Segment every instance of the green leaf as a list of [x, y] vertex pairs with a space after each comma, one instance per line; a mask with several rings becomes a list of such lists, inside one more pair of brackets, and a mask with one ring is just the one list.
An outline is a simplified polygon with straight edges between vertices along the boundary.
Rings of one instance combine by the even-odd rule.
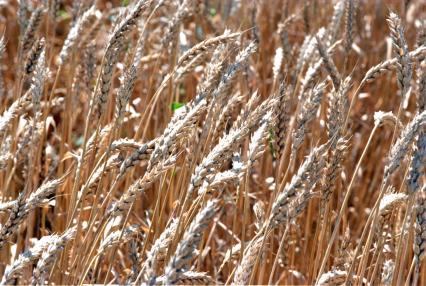
[[76, 138], [74, 136], [74, 144], [78, 147], [82, 146], [83, 145], [84, 137], [82, 136], [80, 136]]
[[269, 139], [270, 141], [274, 140], [276, 136], [275, 137], [275, 132], [273, 128], [270, 128], [268, 131], [269, 135]]
[[71, 18], [70, 17], [70, 16], [68, 12], [66, 10], [62, 9], [58, 11], [58, 16], [63, 19]]
[[269, 129], [268, 143], [271, 155], [274, 157], [272, 158], [276, 158], [276, 150], [275, 150], [273, 142], [274, 142], [275, 138], [276, 138], [275, 133], [273, 129]]
[[122, 6], [128, 6], [130, 1], [128, 0], [122, 0]]
[[175, 111], [180, 108], [184, 106], [186, 104], [179, 102], [173, 102], [171, 105], [172, 112], [173, 111]]
[[216, 15], [217, 14], [217, 10], [214, 8], [210, 8], [209, 13], [210, 11], [210, 16], [212, 16], [212, 17]]

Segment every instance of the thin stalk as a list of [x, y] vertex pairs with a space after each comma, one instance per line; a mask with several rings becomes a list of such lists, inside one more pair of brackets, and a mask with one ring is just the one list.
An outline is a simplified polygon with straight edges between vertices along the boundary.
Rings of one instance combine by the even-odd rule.
[[246, 174], [245, 177], [244, 196], [243, 205], [243, 220], [242, 225], [241, 244], [241, 251], [240, 249], [241, 255], [244, 251], [246, 233], [246, 226], [248, 223], [247, 218], [248, 220], [248, 216], [249, 196], [248, 198], [249, 190], [249, 178], [250, 168], [247, 168]]
[[338, 215], [336, 221], [334, 225], [333, 233], [332, 234], [323, 258], [319, 272], [317, 277], [320, 277], [323, 273], [331, 251], [334, 241], [336, 238], [339, 227], [341, 221], [347, 206], [352, 190], [353, 185], [359, 169], [374, 136], [379, 126], [376, 124], [373, 128], [369, 136], [369, 138], [366, 144], [359, 160], [353, 173], [350, 183], [348, 187]]
[[284, 233], [282, 236], [277, 253], [274, 260], [272, 268], [270, 272], [269, 281], [268, 280], [268, 285], [272, 285], [275, 271], [278, 264], [279, 256], [282, 251], [282, 249], [284, 245], [290, 226], [289, 222], [288, 224], [287, 222], [286, 227]]

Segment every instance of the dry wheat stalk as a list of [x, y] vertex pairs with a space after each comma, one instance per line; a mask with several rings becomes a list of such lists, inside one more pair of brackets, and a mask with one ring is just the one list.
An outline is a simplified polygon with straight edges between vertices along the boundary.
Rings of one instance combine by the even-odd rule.
[[336, 67], [332, 58], [330, 57], [328, 52], [317, 35], [315, 38], [316, 42], [316, 46], [322, 59], [324, 63], [325, 68], [332, 80], [335, 89], [338, 90], [340, 86], [340, 84], [341, 76]]
[[28, 93], [26, 93], [26, 94], [12, 103], [7, 110], [5, 110], [0, 118], [0, 137], [3, 137], [4, 135], [8, 130], [11, 126], [11, 123], [13, 119], [17, 117], [22, 113], [24, 112], [26, 106], [28, 106], [31, 101], [31, 100]]
[[93, 133], [87, 141], [86, 146], [85, 160], [89, 158], [92, 154], [92, 152], [105, 148], [107, 144], [106, 140], [107, 140], [108, 136], [112, 130], [112, 124], [108, 124], [105, 126], [100, 130], [98, 138], [98, 142], [95, 142], [96, 137], [96, 133]]
[[96, 100], [98, 108], [98, 116], [100, 116], [104, 110], [107, 102], [110, 89], [114, 66], [118, 60], [118, 53], [122, 47], [124, 38], [128, 35], [130, 31], [136, 27], [137, 23], [143, 12], [151, 6], [152, 1], [148, 0], [139, 0], [134, 6], [129, 13], [116, 27], [112, 33], [105, 50], [104, 60], [101, 74], [100, 93]]
[[415, 231], [415, 235], [413, 243], [413, 247], [415, 266], [415, 271], [418, 272], [420, 267], [420, 264], [425, 255], [426, 243], [425, 235], [426, 237], [426, 200], [425, 195], [426, 187], [424, 187], [422, 191], [418, 194], [417, 199], [416, 206], [416, 218]]
[[[5, 85], [4, 74], [1, 70], [0, 73], [0, 98], [3, 98], [5, 95]], [[4, 57], [5, 47], [6, 49], [4, 37], [2, 36], [0, 36], [0, 63]]]
[[243, 97], [238, 95], [239, 94], [234, 94], [228, 101], [218, 108], [220, 113], [216, 121], [215, 126], [213, 129], [212, 142], [217, 143], [217, 142], [221, 136], [223, 136], [226, 132], [226, 128], [228, 124], [229, 126], [231, 119], [232, 121], [232, 114], [235, 110], [239, 104], [243, 102]]
[[20, 29], [20, 35], [19, 39], [22, 39], [23, 36], [27, 26], [28, 25], [27, 12], [29, 10], [29, 6], [27, 2], [27, 0], [20, 0], [18, 1], [19, 5], [17, 13], [17, 16]]
[[327, 161], [321, 188], [322, 201], [328, 202], [333, 192], [335, 185], [337, 179], [341, 170], [343, 161], [345, 157], [348, 147], [348, 140], [343, 137], [337, 140], [336, 144], [333, 149], [330, 153], [330, 156]]
[[[346, 8], [345, 5], [348, 2], [344, 0], [340, 0], [334, 5], [333, 10], [333, 14], [331, 18], [330, 22], [327, 28], [328, 37], [328, 41], [331, 43], [335, 42], [336, 39], [338, 35], [340, 28], [340, 24], [342, 20], [344, 14], [346, 15], [345, 20], [348, 24], [352, 25], [352, 20], [347, 18], [347, 16], [351, 16], [352, 15], [348, 15], [349, 10], [344, 8]], [[346, 25], [345, 28], [349, 28]], [[350, 39], [348, 36], [346, 39]], [[349, 30], [352, 31], [352, 28]]]
[[321, 190], [322, 196], [322, 200], [327, 203], [332, 193], [338, 176], [341, 169], [341, 166], [348, 148], [348, 140], [342, 136], [342, 127], [345, 121], [345, 117], [348, 109], [348, 103], [347, 94], [351, 86], [350, 84], [351, 78], [347, 77], [341, 84], [339, 90], [331, 93], [329, 97], [329, 105], [327, 111], [327, 126], [328, 138], [333, 141], [330, 151], [330, 156], [327, 161]]
[[141, 34], [136, 46], [136, 50], [134, 56], [132, 60], [132, 64], [127, 68], [122, 78], [120, 87], [117, 94], [116, 107], [115, 117], [117, 122], [120, 123], [122, 122], [124, 115], [124, 111], [126, 106], [129, 101], [134, 89], [136, 79], [138, 70], [141, 63], [144, 47], [145, 41]]
[[387, 286], [391, 285], [393, 277], [395, 265], [394, 261], [390, 260], [386, 260], [383, 264], [383, 267], [381, 281], [382, 284]]
[[[289, 59], [292, 52], [291, 44], [289, 43], [288, 32], [287, 30], [291, 24], [292, 24], [297, 20], [299, 16], [295, 14], [291, 14], [283, 21], [278, 24], [277, 29], [277, 34], [280, 35], [281, 43], [284, 52], [283, 56], [287, 59]], [[285, 17], [289, 14], [285, 13]]]
[[275, 50], [275, 55], [273, 61], [273, 67], [272, 69], [273, 73], [273, 77], [275, 81], [276, 81], [279, 75], [281, 68], [281, 67], [283, 60], [283, 49], [280, 47]]
[[191, 72], [195, 71], [197, 67], [201, 67], [202, 65], [206, 60], [209, 54], [208, 51], [205, 53], [203, 53], [195, 55], [186, 65], [177, 67], [177, 69], [175, 69], [175, 76], [173, 80], [174, 84], [179, 84], [183, 82]]
[[260, 100], [258, 91], [254, 91], [248, 100], [247, 104], [242, 108], [241, 109], [239, 114], [236, 120], [232, 123], [232, 128], [235, 129], [242, 125], [244, 121], [246, 121], [248, 117], [257, 104], [258, 105]]
[[256, 218], [256, 222], [255, 224], [256, 228], [258, 231], [261, 230], [264, 224], [265, 218], [265, 207], [263, 202], [261, 201], [257, 201], [253, 206], [253, 212]]
[[143, 144], [136, 150], [127, 158], [123, 162], [120, 167], [119, 173], [117, 176], [116, 180], [118, 180], [124, 176], [126, 172], [136, 165], [139, 161], [146, 160], [150, 159], [155, 147], [155, 143], [156, 139], [155, 139], [151, 141]]
[[244, 165], [239, 159], [241, 158], [237, 157], [237, 158], [233, 159], [232, 168], [228, 170], [222, 172], [218, 172], [212, 175], [213, 176], [208, 176], [206, 180], [203, 184], [198, 191], [198, 196], [202, 196], [204, 194], [212, 194], [217, 191], [220, 191], [228, 185], [233, 185], [237, 186], [242, 180], [244, 176], [247, 171], [248, 166], [248, 162]]
[[144, 282], [151, 284], [151, 281], [155, 281], [157, 274], [157, 268], [163, 265], [166, 257], [167, 251], [172, 242], [172, 238], [173, 238], [176, 232], [178, 224], [178, 220], [174, 218], [161, 234], [154, 243], [149, 251], [145, 260], [142, 267], [141, 273]]
[[204, 230], [205, 230], [215, 214], [217, 205], [217, 201], [208, 201], [205, 207], [199, 212], [183, 235], [182, 238], [177, 246], [176, 250], [165, 269], [164, 274], [164, 285], [177, 284], [180, 279], [181, 274], [187, 272], [187, 265], [196, 254], [195, 253], [196, 249], [201, 241]]
[[304, 40], [304, 41], [299, 50], [299, 52], [296, 63], [295, 70], [296, 75], [298, 75], [302, 70], [308, 59], [310, 59], [315, 49], [314, 43], [314, 39], [311, 35], [307, 35]]
[[[320, 58], [315, 62], [314, 62], [310, 65], [306, 71], [304, 76], [301, 82], [302, 85], [299, 92], [299, 99], [304, 100], [305, 100], [307, 91], [313, 88], [315, 84], [315, 81], [319, 75], [321, 66], [322, 66], [324, 62], [322, 58]], [[331, 57], [340, 42], [336, 42], [327, 49], [328, 57]]]
[[44, 151], [45, 159], [45, 160], [49, 165], [47, 170], [46, 175], [45, 181], [52, 179], [54, 176], [56, 171], [59, 164], [59, 156], [56, 151], [51, 144], [46, 144], [46, 147]]
[[12, 136], [10, 135], [3, 137], [3, 141], [1, 145], [0, 146], [0, 154], [3, 156], [10, 152], [11, 147], [12, 143]]
[[420, 187], [419, 181], [424, 173], [426, 154], [426, 135], [424, 130], [420, 130], [415, 142], [414, 149], [411, 161], [410, 169], [406, 183], [409, 191], [413, 193], [417, 191]]
[[10, 211], [9, 217], [6, 223], [1, 226], [0, 235], [0, 248], [2, 248], [7, 241], [17, 230], [19, 226], [25, 219], [30, 211], [44, 203], [46, 198], [51, 194], [64, 182], [64, 178], [60, 178], [62, 179], [51, 180], [41, 186], [26, 199], [25, 198], [23, 193], [20, 193], [18, 197], [14, 202], [14, 205]]
[[22, 55], [26, 55], [27, 53], [31, 48], [32, 47], [35, 40], [35, 35], [41, 23], [43, 15], [45, 12], [45, 8], [43, 7], [39, 7], [35, 9], [31, 15], [31, 17], [26, 26], [26, 28], [22, 41]]
[[190, 110], [184, 114], [184, 117], [179, 120], [172, 120], [170, 124], [167, 127], [163, 134], [156, 142], [156, 146], [149, 160], [148, 166], [148, 170], [157, 164], [157, 162], [161, 160], [176, 148], [176, 145], [178, 145], [178, 140], [184, 139], [193, 126], [198, 120], [201, 114], [206, 108], [207, 101], [201, 101]]
[[[396, 57], [391, 59], [390, 59], [380, 63], [370, 68], [366, 73], [360, 85], [364, 85], [367, 81], [368, 82], [374, 81], [377, 77], [385, 72], [390, 70], [396, 66], [398, 62], [398, 58]], [[408, 53], [408, 56], [411, 62], [421, 57], [423, 57], [426, 52], [426, 46], [423, 46], [419, 47], [415, 50]]]
[[384, 217], [388, 215], [398, 206], [402, 204], [406, 201], [408, 197], [405, 194], [401, 193], [389, 193], [385, 195], [384, 195], [380, 202], [379, 209], [379, 216]]
[[248, 285], [258, 255], [264, 238], [262, 237], [252, 239], [244, 252], [243, 257], [235, 272], [233, 281], [233, 285]]
[[120, 154], [113, 154], [107, 161], [105, 166], [101, 165], [95, 170], [94, 170], [93, 174], [81, 188], [78, 194], [78, 198], [81, 198], [84, 192], [84, 190], [91, 190], [91, 189], [95, 188], [102, 178], [102, 175], [104, 175], [110, 171], [115, 169], [119, 166], [121, 165], [124, 160], [123, 156]]
[[348, 93], [351, 87], [351, 77], [349, 76], [342, 81], [338, 90], [333, 90], [329, 97], [329, 103], [327, 111], [327, 129], [329, 140], [334, 136], [341, 136], [341, 128], [345, 121], [346, 115], [349, 107], [348, 100]]
[[263, 229], [259, 233], [259, 235], [252, 239], [244, 252], [242, 260], [236, 271], [233, 284], [240, 285], [244, 285], [248, 284], [255, 264], [263, 243], [263, 239], [266, 239], [271, 230], [282, 224], [297, 217], [304, 209], [311, 198], [315, 196], [311, 191], [320, 177], [321, 171], [324, 166], [324, 160], [323, 156], [328, 145], [323, 145], [314, 149], [293, 177], [290, 184], [285, 187], [284, 191], [280, 193], [274, 202], [268, 220], [264, 225]]
[[[131, 225], [123, 229], [123, 231], [120, 230], [114, 231], [108, 234], [101, 242], [99, 246], [97, 251], [98, 255], [103, 253], [115, 246], [121, 243], [125, 243], [129, 241], [135, 236], [139, 234], [139, 226], [137, 225]], [[123, 232], [123, 234], [120, 233]]]
[[45, 50], [43, 49], [36, 64], [33, 78], [31, 87], [29, 91], [32, 97], [32, 103], [36, 121], [38, 120], [38, 117], [41, 110], [41, 101], [43, 93], [44, 83], [48, 74], [48, 70], [45, 66]]
[[60, 236], [56, 235], [52, 237], [54, 238], [49, 242], [47, 246], [43, 251], [40, 258], [37, 263], [36, 267], [34, 268], [33, 273], [31, 284], [34, 285], [44, 285], [49, 278], [51, 268], [59, 253], [63, 250], [66, 245], [70, 240], [74, 239], [76, 232], [76, 227], [65, 230]]
[[[370, 1], [361, 1], [358, 14], [357, 0], [318, 1], [255, 1], [244, 6], [242, 1], [163, 0], [99, 1], [20, 0], [16, 3], [0, 0], [3, 22], [8, 27], [0, 38], [0, 205], [0, 253], [2, 283], [44, 285], [73, 285], [82, 281], [93, 284], [215, 284], [222, 280], [227, 284], [346, 284], [373, 285], [417, 284], [426, 279], [421, 264], [424, 254], [424, 222], [426, 67], [426, 15], [419, 1], [409, 1], [401, 6], [401, 19], [392, 11], [389, 16], [390, 36], [384, 21], [385, 8]], [[223, 212], [208, 229], [216, 209], [202, 223], [203, 206], [213, 198], [223, 202]], [[31, 243], [35, 237], [52, 240], [41, 250]], [[384, 147], [393, 128], [395, 142], [389, 153]], [[397, 88], [391, 76], [378, 78], [389, 70], [396, 70]], [[390, 112], [374, 112], [393, 108], [403, 102], [397, 116]], [[96, 195], [82, 202], [82, 197], [96, 189]], [[404, 172], [396, 172], [404, 159], [407, 167]], [[146, 233], [143, 245], [135, 236]], [[414, 50], [408, 49], [417, 32]], [[394, 97], [395, 90], [405, 98]], [[72, 173], [76, 178], [63, 179]]]
[[279, 100], [276, 111], [277, 115], [276, 117], [275, 134], [276, 138], [277, 158], [280, 158], [283, 152], [285, 147], [287, 134], [290, 121], [291, 117], [291, 113], [292, 105], [290, 91], [285, 88], [285, 84], [282, 82], [280, 85], [278, 94], [279, 96]]
[[32, 117], [26, 124], [22, 133], [18, 141], [18, 144], [16, 152], [14, 155], [14, 162], [24, 166], [28, 163], [29, 157], [33, 144], [37, 144], [37, 142], [41, 134], [41, 123], [37, 124]]
[[15, 205], [15, 201], [13, 200], [14, 201], [2, 202], [0, 205], [0, 212], [2, 212], [11, 211]]
[[400, 120], [390, 111], [391, 112], [388, 112], [378, 111], [374, 113], [374, 121], [376, 126], [379, 126], [384, 124], [387, 123], [391, 126], [393, 126], [397, 125], [397, 127], [402, 129], [404, 127]]
[[214, 102], [219, 102], [228, 96], [229, 92], [232, 87], [232, 83], [233, 83], [238, 72], [244, 68], [248, 63], [248, 58], [257, 51], [258, 46], [256, 42], [251, 42], [248, 46], [237, 55], [233, 63], [229, 65], [226, 71], [221, 77], [218, 87], [213, 91], [212, 96]]
[[391, 11], [387, 20], [390, 28], [393, 49], [397, 59], [397, 71], [398, 85], [401, 91], [401, 94], [404, 98], [410, 87], [410, 83], [412, 74], [410, 58], [408, 54], [408, 46], [404, 34], [404, 30], [402, 25], [401, 20], [398, 15]]
[[[424, 172], [424, 164], [426, 157], [426, 134], [424, 128], [420, 130], [415, 142], [414, 147], [410, 168], [407, 180], [407, 184], [408, 188], [411, 192], [416, 192], [420, 188], [419, 181], [421, 176]], [[416, 101], [418, 110], [420, 112], [426, 110], [426, 61], [422, 59], [422, 61], [418, 63], [417, 72], [418, 79], [417, 84], [418, 88]]]
[[207, 96], [211, 98], [205, 98], [209, 103], [211, 99], [211, 106], [203, 129], [206, 134], [213, 124], [217, 119], [220, 113], [215, 109], [218, 107], [223, 105], [228, 99], [232, 88], [232, 84], [235, 82], [236, 76], [248, 63], [249, 56], [256, 52], [257, 48], [257, 42], [251, 42], [246, 48], [237, 55], [234, 62], [228, 66], [226, 70], [223, 75], [221, 75], [220, 81], [217, 87], [213, 90], [211, 94], [203, 96]]
[[176, 162], [176, 156], [174, 155], [165, 160], [161, 161], [157, 164], [148, 172], [144, 174], [144, 176], [134, 182], [121, 196], [119, 200], [110, 207], [109, 213], [114, 217], [120, 215], [124, 212], [127, 211], [136, 199], [138, 195], [142, 193], [150, 186], [165, 172], [174, 166]]
[[313, 149], [298, 170], [296, 174], [292, 177], [291, 181], [277, 197], [272, 206], [271, 213], [268, 220], [270, 227], [275, 227], [290, 218], [291, 218], [294, 206], [291, 206], [291, 203], [296, 200], [300, 199], [295, 206], [299, 208], [299, 203], [303, 204], [304, 200], [309, 198], [311, 189], [312, 189], [320, 178], [322, 170], [324, 166], [324, 154], [328, 146], [326, 145], [322, 145]]
[[[222, 75], [227, 67], [227, 59], [226, 55], [227, 49], [226, 50], [227, 44], [222, 44], [217, 47], [213, 53], [211, 60], [207, 66], [200, 81], [200, 83], [197, 87], [197, 92], [192, 104], [194, 105], [196, 104], [205, 98], [209, 101], [211, 97], [208, 97], [212, 92], [215, 87], [219, 84]], [[224, 34], [228, 33], [226, 30]]]
[[210, 50], [217, 47], [217, 46], [225, 44], [232, 40], [241, 35], [240, 33], [229, 33], [228, 31], [224, 31], [226, 32], [222, 35], [212, 38], [203, 41], [195, 45], [181, 56], [178, 60], [176, 65], [179, 66], [184, 66], [188, 63], [199, 54], [207, 53]]
[[345, 49], [346, 53], [348, 53], [352, 47], [353, 41], [353, 30], [355, 19], [355, 0], [346, 0], [345, 7]]
[[60, 64], [66, 63], [70, 56], [70, 54], [77, 43], [77, 39], [84, 37], [84, 32], [87, 31], [89, 25], [93, 23], [101, 17], [101, 12], [97, 10], [93, 6], [86, 11], [77, 19], [72, 27], [69, 32], [65, 40], [59, 55]]
[[129, 284], [137, 278], [137, 276], [141, 269], [141, 264], [140, 245], [137, 240], [136, 238], [130, 240], [129, 250], [130, 252], [131, 268], [131, 272], [127, 275], [126, 280], [126, 284]]
[[399, 138], [392, 147], [388, 158], [388, 162], [385, 168], [385, 178], [387, 178], [400, 166], [401, 162], [408, 150], [415, 137], [418, 133], [419, 130], [426, 121], [426, 110], [421, 113], [416, 115], [411, 122], [409, 122], [402, 132]]
[[295, 156], [295, 154], [303, 142], [306, 134], [308, 125], [314, 118], [321, 103], [321, 102], [325, 87], [325, 83], [320, 83], [311, 91], [309, 97], [303, 103], [296, 120], [296, 124], [292, 136], [293, 140], [292, 145], [292, 156]]
[[[345, 282], [348, 276], [348, 272], [344, 270], [341, 270], [335, 269], [328, 272], [322, 274], [315, 284], [317, 286], [324, 285], [322, 286], [331, 285], [343, 285]], [[359, 276], [353, 276], [354, 281], [358, 283], [360, 284], [358, 285], [370, 285], [366, 278], [362, 278], [361, 280]]]
[[77, 68], [75, 74], [72, 87], [76, 94], [79, 94], [80, 88], [88, 94], [91, 92], [91, 82], [94, 78], [96, 67], [96, 49], [97, 47], [94, 41], [93, 41], [81, 48], [83, 49], [81, 63]]
[[269, 129], [273, 120], [272, 115], [272, 111], [268, 111], [262, 118], [259, 123], [260, 125], [258, 129], [254, 132], [252, 136], [249, 144], [247, 160], [247, 168], [252, 168], [256, 161], [261, 157], [265, 150], [265, 142], [269, 133]]
[[426, 25], [425, 21], [421, 21], [420, 25], [419, 25], [416, 37], [416, 46], [418, 46], [418, 47], [426, 44]]
[[347, 277], [347, 272], [342, 270], [339, 270], [335, 269], [325, 273], [323, 273], [316, 283], [315, 285], [340, 285], [344, 283]]
[[418, 87], [416, 95], [417, 95], [416, 101], [417, 107], [419, 111], [422, 111], [426, 109], [426, 60], [423, 60], [417, 64], [417, 78], [418, 76], [417, 83], [417, 87]]
[[192, 197], [193, 193], [201, 186], [207, 175], [214, 173], [216, 169], [223, 165], [225, 161], [231, 157], [233, 151], [250, 132], [253, 128], [257, 126], [259, 121], [270, 108], [276, 104], [276, 99], [271, 99], [264, 102], [253, 111], [250, 114], [246, 120], [239, 128], [230, 130], [230, 132], [220, 139], [218, 144], [214, 147], [208, 155], [204, 157], [201, 163], [196, 167], [194, 172], [191, 177], [185, 201]]
[[65, 181], [65, 176], [68, 175], [67, 173], [63, 178], [52, 180], [42, 184], [35, 192], [31, 193], [26, 201], [27, 206], [29, 211], [30, 210], [39, 206], [44, 203], [48, 196], [55, 192], [57, 188], [61, 186]]
[[185, 18], [189, 16], [194, 11], [195, 7], [195, 1], [191, 0], [185, 0], [180, 3], [176, 12], [173, 16], [168, 25], [167, 30], [163, 39], [163, 46], [167, 45], [174, 42], [180, 26]]
[[[202, 272], [189, 271], [182, 273], [175, 283], [178, 285], [220, 285], [211, 277], [206, 273]], [[164, 285], [165, 283], [165, 276], [159, 276], [156, 280], [156, 285]]]
[[33, 46], [31, 51], [28, 56], [26, 62], [24, 69], [27, 75], [31, 74], [35, 69], [41, 54], [44, 49], [45, 45], [45, 40], [46, 39], [42, 38], [36, 42]]
[[136, 149], [138, 149], [144, 145], [133, 139], [127, 138], [120, 138], [116, 140], [114, 140], [111, 144], [111, 151], [117, 151], [115, 150], [124, 151], [128, 151], [128, 150], [132, 151]]
[[55, 234], [51, 236], [45, 236], [38, 240], [33, 247], [23, 252], [19, 256], [12, 264], [7, 266], [1, 281], [0, 284], [2, 285], [15, 284], [21, 273], [26, 267], [30, 266], [35, 262], [41, 257], [43, 252], [47, 249], [50, 244], [58, 238]]

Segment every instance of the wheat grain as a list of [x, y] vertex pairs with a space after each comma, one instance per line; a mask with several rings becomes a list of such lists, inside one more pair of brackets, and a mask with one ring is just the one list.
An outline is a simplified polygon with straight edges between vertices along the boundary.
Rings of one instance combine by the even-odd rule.
[[35, 35], [41, 23], [43, 15], [45, 12], [45, 8], [43, 7], [37, 7], [32, 13], [25, 30], [22, 41], [22, 54], [26, 56], [27, 52], [31, 49], [35, 40]]
[[248, 285], [254, 267], [256, 262], [257, 257], [261, 247], [263, 238], [261, 236], [260, 238], [256, 238], [252, 240], [245, 250], [243, 256], [241, 263], [238, 266], [235, 272], [234, 276], [233, 285]]
[[198, 246], [202, 238], [202, 234], [215, 214], [217, 205], [217, 201], [209, 201], [206, 205], [197, 215], [194, 220], [185, 232], [174, 253], [165, 269], [164, 285], [177, 284], [180, 279], [181, 274], [187, 272], [187, 265], [195, 254], [195, 250]]
[[121, 243], [125, 243], [129, 241], [135, 236], [139, 233], [139, 226], [137, 225], [131, 225], [123, 229], [123, 234], [121, 234], [121, 230], [118, 230], [110, 233], [107, 237], [102, 240], [99, 247], [97, 251], [98, 254], [101, 254], [105, 252], [115, 246]]
[[348, 53], [352, 47], [353, 41], [353, 30], [355, 19], [355, 5], [354, 0], [346, 0], [345, 6], [345, 49], [346, 53]]
[[404, 30], [402, 26], [401, 20], [398, 15], [391, 11], [389, 15], [388, 21], [391, 32], [392, 45], [395, 53], [397, 57], [397, 71], [398, 85], [400, 89], [403, 97], [404, 95], [404, 98], [410, 86], [411, 77], [412, 75], [410, 58], [408, 55], [408, 46], [406, 42], [404, 34]]
[[412, 121], [405, 127], [401, 134], [399, 138], [392, 147], [389, 156], [387, 165], [385, 167], [385, 178], [389, 177], [399, 166], [405, 154], [413, 141], [419, 130], [419, 129], [424, 123], [426, 119], [426, 110], [421, 113], [416, 115]]
[[[312, 189], [320, 178], [321, 171], [324, 166], [324, 152], [326, 149], [327, 145], [322, 145], [322, 146], [314, 148], [304, 162], [299, 168], [296, 174], [292, 178], [290, 184], [286, 185], [284, 189], [277, 197], [273, 203], [269, 220], [270, 227], [274, 227], [288, 219], [290, 212], [294, 210], [290, 204], [295, 200], [302, 199], [298, 202], [302, 203], [309, 198], [311, 189]], [[296, 201], [296, 207], [298, 204]]]
[[63, 250], [66, 245], [70, 240], [74, 239], [76, 232], [76, 227], [68, 229], [59, 236], [58, 235], [52, 236], [52, 239], [44, 250], [33, 271], [32, 282], [31, 280], [32, 285], [44, 285], [46, 280], [48, 280], [50, 271], [55, 259], [56, 259], [58, 254]]
[[25, 251], [21, 254], [19, 256], [12, 264], [7, 266], [5, 270], [4, 274], [0, 283], [2, 285], [14, 284], [19, 277], [21, 273], [24, 269], [32, 264], [40, 258], [43, 252], [57, 237], [53, 235], [54, 236], [46, 236], [42, 237], [39, 241], [37, 241], [33, 247]]
[[59, 54], [60, 64], [66, 63], [70, 56], [72, 50], [76, 44], [78, 37], [84, 37], [84, 33], [88, 26], [94, 22], [101, 17], [100, 11], [95, 10], [94, 6], [93, 6], [85, 12], [77, 19], [72, 28], [71, 28]]
[[332, 80], [335, 89], [338, 90], [340, 86], [340, 82], [341, 78], [340, 74], [337, 69], [332, 59], [329, 55], [325, 48], [320, 39], [319, 39], [317, 35], [315, 38], [316, 42], [316, 46], [324, 63], [326, 69]]
[[[186, 272], [181, 274], [179, 278], [177, 279], [176, 284], [179, 285], [220, 285], [211, 277], [210, 276], [203, 272], [188, 271]], [[165, 284], [165, 277], [161, 276], [156, 279], [156, 283], [157, 285], [161, 285]]]
[[303, 142], [307, 131], [307, 124], [314, 119], [315, 116], [321, 102], [325, 87], [325, 83], [321, 83], [315, 87], [310, 93], [309, 98], [304, 102], [300, 111], [298, 115], [297, 114], [296, 124], [292, 135], [293, 139], [292, 148], [292, 153], [295, 154], [295, 153]]
[[178, 220], [173, 220], [166, 228], [157, 239], [152, 246], [142, 267], [141, 274], [144, 279], [144, 281], [150, 284], [156, 279], [158, 265], [162, 265], [166, 257], [167, 251], [171, 243], [177, 229], [178, 224]]
[[16, 231], [19, 226], [24, 220], [28, 215], [30, 211], [44, 203], [45, 199], [56, 190], [56, 188], [64, 182], [64, 178], [60, 178], [62, 179], [53, 180], [46, 183], [41, 186], [26, 199], [25, 198], [23, 193], [19, 194], [18, 198], [14, 202], [14, 206], [11, 208], [8, 220], [5, 224], [1, 226], [0, 235], [0, 248], [2, 248], [7, 241], [9, 237], [13, 235]]

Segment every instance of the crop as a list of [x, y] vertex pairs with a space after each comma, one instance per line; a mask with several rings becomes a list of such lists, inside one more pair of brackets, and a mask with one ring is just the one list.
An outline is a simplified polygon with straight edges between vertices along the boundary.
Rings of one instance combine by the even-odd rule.
[[254, 1], [144, 0], [122, 1], [0, 1], [1, 16], [0, 59], [0, 284], [65, 285], [98, 284], [169, 284], [392, 285], [425, 285], [426, 221], [426, 12], [423, 1], [360, 1], [354, 0]]

